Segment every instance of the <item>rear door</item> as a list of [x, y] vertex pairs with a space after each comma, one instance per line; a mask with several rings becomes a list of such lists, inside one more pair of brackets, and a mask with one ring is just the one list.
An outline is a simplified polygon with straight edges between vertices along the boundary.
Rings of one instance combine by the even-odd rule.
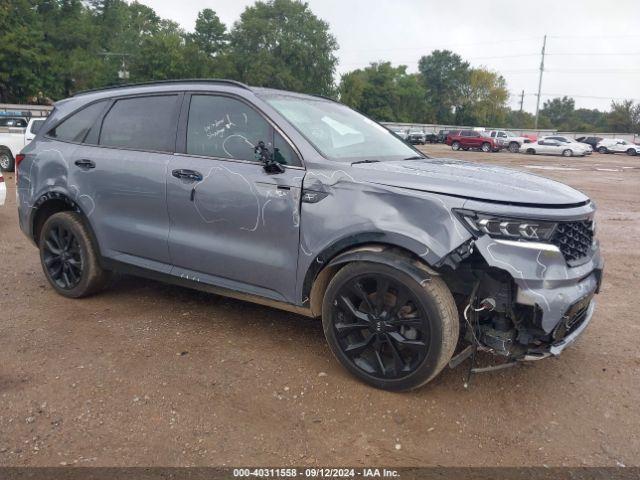
[[[186, 97], [182, 111], [179, 144], [180, 152], [170, 160], [167, 178], [168, 209], [171, 222], [169, 241], [174, 274], [189, 278], [282, 301], [294, 302], [299, 238], [300, 194], [304, 171], [300, 157], [294, 147], [262, 113], [244, 99], [230, 95], [195, 93]], [[275, 153], [275, 159], [286, 166], [284, 173], [268, 174], [257, 159], [253, 148], [261, 141]]]
[[182, 94], [169, 94], [122, 97], [111, 101], [104, 116], [87, 135], [84, 144], [75, 149], [69, 163], [69, 187], [85, 207], [86, 213], [92, 224], [103, 255], [116, 260], [135, 265], [167, 272], [171, 269], [168, 245], [169, 221], [166, 200], [166, 171], [174, 152], [178, 116]]

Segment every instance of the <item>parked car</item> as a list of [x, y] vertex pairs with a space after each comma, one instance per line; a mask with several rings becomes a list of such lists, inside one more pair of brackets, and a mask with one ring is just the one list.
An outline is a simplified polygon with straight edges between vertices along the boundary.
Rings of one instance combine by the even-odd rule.
[[437, 135], [437, 143], [445, 143], [447, 137], [451, 132], [451, 130], [446, 130], [440, 129]]
[[587, 145], [579, 144], [568, 144], [555, 139], [544, 138], [532, 143], [523, 145], [520, 149], [520, 153], [552, 155], [561, 155], [566, 157], [579, 156], [585, 156], [587, 153]]
[[628, 141], [620, 139], [605, 139], [600, 142], [597, 146], [597, 151], [600, 153], [625, 153], [632, 156], [638, 155], [640, 152], [640, 146]]
[[14, 171], [15, 165], [15, 158], [19, 151], [34, 138], [42, 124], [44, 123], [44, 119], [32, 118], [25, 126], [25, 128], [16, 127], [0, 129], [0, 171]]
[[485, 131], [463, 130], [457, 132], [453, 132], [448, 135], [445, 143], [451, 146], [453, 150], [461, 150], [478, 149], [486, 152], [497, 151], [504, 147], [499, 144], [495, 138], [490, 137]]
[[6, 200], [6, 187], [2, 173], [0, 171], [0, 206], [3, 206]]
[[408, 136], [408, 130], [399, 128], [393, 128], [390, 130], [403, 140], [407, 140]]
[[0, 127], [12, 127], [25, 128], [28, 122], [26, 118], [22, 117], [10, 117], [0, 116]]
[[407, 141], [412, 144], [414, 145], [418, 144], [422, 145], [426, 144], [427, 139], [426, 138], [426, 134], [421, 130], [411, 130], [408, 135]]
[[[112, 272], [128, 272], [322, 318], [323, 331], [333, 354], [348, 371], [373, 386], [393, 390], [413, 389], [433, 379], [446, 365], [459, 363], [477, 349], [500, 355], [510, 361], [528, 361], [559, 354], [583, 332], [591, 320], [604, 266], [592, 225], [596, 206], [587, 196], [567, 186], [542, 177], [491, 165], [429, 158], [375, 122], [335, 101], [301, 94], [247, 86], [233, 81], [171, 81], [117, 87], [82, 93], [58, 103], [41, 130], [16, 158], [19, 227], [38, 248], [44, 274], [54, 291], [68, 298], [86, 297], [106, 287]], [[451, 359], [460, 340], [461, 350]]]
[[593, 148], [589, 144], [578, 142], [575, 140], [565, 136], [555, 135], [543, 137], [546, 140], [554, 140], [558, 141], [566, 146], [573, 151], [576, 151], [580, 149], [584, 150], [585, 155], [589, 155], [593, 152]]
[[527, 139], [531, 141], [529, 142], [535, 142], [538, 140], [538, 136], [534, 134], [523, 134], [522, 136]]
[[517, 136], [512, 132], [504, 130], [492, 130], [487, 132], [490, 137], [495, 139], [500, 146], [507, 149], [513, 153], [517, 153], [522, 145], [532, 142], [529, 138], [522, 136]]
[[437, 143], [437, 133], [434, 132], [436, 131], [426, 131], [425, 134], [425, 142], [432, 144]]
[[603, 140], [603, 138], [602, 137], [592, 136], [582, 136], [577, 138], [576, 139], [577, 142], [584, 143], [590, 145], [594, 151], [597, 150], [597, 146], [599, 142]]

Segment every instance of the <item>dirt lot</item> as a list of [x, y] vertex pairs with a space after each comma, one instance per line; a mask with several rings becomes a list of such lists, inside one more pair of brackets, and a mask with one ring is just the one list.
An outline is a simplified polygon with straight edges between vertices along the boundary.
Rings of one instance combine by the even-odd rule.
[[454, 153], [446, 146], [426, 146], [424, 150], [437, 156], [450, 156], [510, 166], [560, 180], [590, 194], [599, 205], [599, 233], [606, 261], [605, 280], [594, 320], [581, 339], [558, 359], [550, 359], [528, 366], [473, 377], [470, 390], [463, 389], [464, 367], [445, 371], [436, 381], [414, 393], [394, 394], [372, 389], [354, 380], [331, 358], [319, 322], [276, 310], [131, 277], [121, 277], [110, 291], [76, 302], [53, 294], [42, 274], [36, 249], [18, 232], [13, 175], [7, 175], [7, 204], [0, 211], [0, 465], [271, 465], [413, 465], [640, 465], [640, 324], [635, 303], [640, 287], [640, 158], [596, 154], [585, 159], [464, 152]]

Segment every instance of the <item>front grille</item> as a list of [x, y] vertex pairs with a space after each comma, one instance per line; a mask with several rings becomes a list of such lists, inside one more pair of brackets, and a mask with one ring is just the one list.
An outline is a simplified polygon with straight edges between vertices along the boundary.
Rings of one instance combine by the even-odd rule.
[[566, 262], [570, 264], [579, 260], [587, 256], [591, 248], [593, 241], [593, 222], [589, 220], [584, 221], [564, 222], [558, 224], [551, 238], [551, 243], [557, 246], [560, 250], [564, 257]]

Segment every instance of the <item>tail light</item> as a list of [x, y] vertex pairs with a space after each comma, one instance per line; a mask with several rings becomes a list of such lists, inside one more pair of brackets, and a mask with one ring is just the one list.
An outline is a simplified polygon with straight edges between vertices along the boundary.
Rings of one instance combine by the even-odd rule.
[[23, 154], [17, 154], [15, 158], [15, 162], [14, 169], [15, 167], [15, 172], [16, 184], [18, 180], [18, 168], [21, 162], [25, 157], [25, 155]]

